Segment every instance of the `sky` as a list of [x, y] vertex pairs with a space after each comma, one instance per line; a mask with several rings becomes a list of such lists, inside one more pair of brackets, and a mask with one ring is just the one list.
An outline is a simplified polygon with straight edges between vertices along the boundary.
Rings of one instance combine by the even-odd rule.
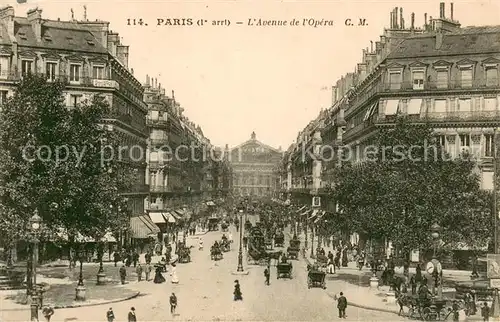
[[[37, 7], [43, 10], [42, 17], [48, 19], [71, 20], [71, 8], [77, 20], [83, 20], [83, 5], [87, 6], [87, 20], [109, 20], [111, 30], [120, 34], [123, 44], [130, 45], [129, 67], [134, 68], [134, 74], [141, 82], [145, 82], [146, 75], [157, 78], [168, 94], [174, 89], [176, 100], [183, 106], [185, 115], [201, 126], [205, 135], [216, 146], [235, 146], [249, 139], [253, 130], [258, 139], [268, 145], [285, 149], [296, 139], [297, 135], [321, 110], [331, 105], [331, 88], [342, 75], [353, 71], [362, 56], [362, 49], [370, 46], [370, 40], [375, 42], [389, 24], [389, 13], [395, 7], [403, 7], [406, 26], [410, 25], [410, 14], [415, 11], [415, 26], [423, 26], [425, 15], [439, 17], [439, 1], [413, 0], [388, 1], [384, 0], [357, 0], [289, 1], [267, 0], [240, 1], [102, 0], [85, 1], [28, 0], [22, 4], [9, 0], [0, 0], [0, 6], [9, 4], [15, 8], [16, 16], [25, 16], [28, 10]], [[500, 1], [463, 0], [454, 2], [454, 19], [460, 21], [462, 26], [481, 25], [500, 25]], [[287, 20], [333, 21], [333, 26], [248, 26], [248, 19]], [[196, 23], [192, 26], [177, 26], [157, 25], [157, 19], [192, 18]], [[346, 27], [344, 21], [349, 18], [356, 22], [361, 18], [366, 19], [366, 26]], [[211, 26], [212, 20], [229, 20], [230, 26]], [[149, 25], [127, 25], [127, 19], [140, 19]], [[446, 1], [446, 17], [450, 16], [450, 4]], [[195, 25], [199, 19], [208, 21], [202, 26]], [[242, 21], [243, 25], [237, 25], [235, 21]]]

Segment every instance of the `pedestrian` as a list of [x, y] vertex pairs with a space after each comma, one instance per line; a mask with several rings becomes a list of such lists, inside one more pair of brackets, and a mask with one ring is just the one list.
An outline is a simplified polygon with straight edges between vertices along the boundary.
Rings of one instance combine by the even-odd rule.
[[170, 297], [170, 310], [172, 315], [175, 315], [175, 311], [177, 306], [177, 298], [175, 294], [176, 293], [172, 293]]
[[134, 269], [139, 261], [139, 257], [140, 257], [137, 251], [134, 251], [132, 255], [132, 258]]
[[481, 309], [481, 314], [483, 318], [483, 321], [489, 321], [490, 312], [490, 308], [488, 306], [487, 302], [484, 302], [483, 307]]
[[172, 265], [171, 274], [170, 272], [171, 278], [171, 283], [174, 284], [178, 284], [179, 282], [179, 280], [177, 274], [176, 264], [174, 262]]
[[228, 241], [231, 243], [233, 243], [233, 237], [231, 232], [229, 232], [228, 235]]
[[54, 309], [50, 306], [45, 306], [42, 311], [42, 313], [44, 316], [47, 322], [50, 322], [51, 317], [54, 313]]
[[143, 269], [141, 265], [139, 264], [141, 263], [139, 263], [136, 268], [137, 278], [138, 278], [138, 282], [141, 282], [142, 278]]
[[234, 292], [233, 293], [234, 297], [234, 301], [243, 300], [239, 282], [238, 280], [235, 280]]
[[417, 284], [415, 278], [415, 277], [413, 274], [410, 279], [410, 282], [412, 295], [415, 295], [416, 293]]
[[115, 316], [112, 308], [110, 307], [106, 314], [107, 320], [109, 322], [113, 322], [115, 320]]
[[268, 268], [267, 267], [264, 271], [265, 281], [265, 285], [270, 285], [270, 273]]
[[203, 241], [202, 237], [199, 237], [199, 249], [200, 251], [203, 250], [204, 245], [203, 247]]
[[120, 277], [121, 283], [121, 284], [125, 284], [125, 281], [127, 273], [125, 266], [126, 265], [122, 265], [122, 266], [119, 270]]
[[114, 265], [116, 268], [117, 266], [117, 264], [120, 260], [120, 253], [119, 255], [118, 251], [115, 251], [113, 255]]
[[343, 292], [340, 292], [340, 296], [337, 300], [337, 306], [339, 313], [339, 318], [346, 318], [346, 314], [347, 300], [345, 296], [344, 297]]
[[145, 260], [146, 264], [150, 264], [152, 259], [152, 256], [150, 251], [148, 251], [145, 255]]
[[150, 274], [152, 270], [152, 265], [150, 263], [146, 263], [145, 270], [144, 268], [146, 281], [149, 281], [150, 279]]
[[134, 307], [131, 307], [131, 309], [129, 313], [128, 314], [128, 322], [137, 322], [137, 318], [136, 314], [135, 309]]

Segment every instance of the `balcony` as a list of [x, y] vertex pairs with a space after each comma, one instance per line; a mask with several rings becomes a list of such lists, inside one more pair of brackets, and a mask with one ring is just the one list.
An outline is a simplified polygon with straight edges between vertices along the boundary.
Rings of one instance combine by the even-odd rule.
[[161, 145], [165, 145], [169, 143], [168, 136], [164, 136], [166, 137], [158, 137], [150, 138], [149, 140], [151, 144], [152, 145], [156, 146]]
[[150, 189], [149, 186], [150, 185], [141, 184], [139, 185], [133, 185], [130, 190], [129, 192], [134, 193], [148, 193]]
[[[417, 115], [413, 115], [408, 119], [415, 121], [438, 122], [491, 122], [500, 123], [500, 111], [495, 110], [493, 111], [466, 111], [432, 112], [427, 112], [421, 116]], [[396, 121], [397, 115], [390, 115], [388, 116], [377, 116], [374, 120], [375, 124], [393, 123]], [[347, 134], [350, 136], [351, 132], [350, 130]], [[367, 124], [368, 127], [372, 125]], [[357, 126], [364, 125], [361, 124]], [[357, 127], [353, 128], [356, 129]]]
[[152, 185], [148, 187], [150, 187], [150, 191], [152, 192], [163, 193], [171, 192], [174, 190], [171, 187], [167, 186], [154, 186]]
[[157, 119], [147, 118], [146, 121], [146, 125], [149, 126], [166, 126], [168, 124], [167, 120], [161, 119]]
[[479, 85], [477, 81], [470, 83], [472, 82], [463, 83], [459, 80], [455, 80], [448, 83], [433, 81], [427, 81], [422, 85], [414, 85], [413, 82], [404, 82], [392, 84], [381, 82], [378, 83], [372, 87], [364, 90], [350, 99], [350, 107], [347, 114], [350, 114], [350, 111], [354, 111], [359, 107], [364, 105], [376, 96], [379, 95], [400, 94], [405, 95], [419, 93], [431, 94], [443, 92], [478, 91], [498, 91], [500, 86], [486, 86], [486, 80], [483, 80]]

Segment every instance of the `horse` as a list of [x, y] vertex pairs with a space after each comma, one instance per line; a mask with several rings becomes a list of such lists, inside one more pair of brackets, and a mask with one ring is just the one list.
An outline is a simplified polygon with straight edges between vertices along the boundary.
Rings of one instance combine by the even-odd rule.
[[279, 260], [282, 256], [283, 251], [280, 250], [280, 251], [271, 252], [267, 253], [267, 255], [269, 262], [273, 259], [276, 261], [274, 265], [275, 267], [279, 261]]

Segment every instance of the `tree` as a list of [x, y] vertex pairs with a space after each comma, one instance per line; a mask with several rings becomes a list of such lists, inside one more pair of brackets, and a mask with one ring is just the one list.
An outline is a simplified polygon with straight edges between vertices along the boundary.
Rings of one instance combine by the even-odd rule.
[[393, 128], [381, 129], [375, 137], [370, 160], [355, 165], [347, 164], [337, 170], [337, 180], [332, 197], [338, 200], [340, 210], [348, 218], [350, 230], [358, 231], [376, 239], [388, 238], [399, 249], [406, 253], [413, 249], [428, 248], [431, 244], [431, 225], [436, 222], [443, 228], [440, 235], [445, 247], [453, 248], [459, 243], [475, 246], [485, 245], [491, 234], [491, 196], [480, 189], [479, 178], [475, 171], [477, 165], [472, 156], [466, 154], [452, 160], [437, 143], [431, 128], [426, 125], [417, 125], [409, 123], [403, 118], [398, 120]]
[[105, 158], [105, 151], [116, 151], [119, 141], [116, 132], [110, 131], [99, 123], [110, 113], [109, 106], [103, 98], [97, 95], [77, 106], [70, 109], [66, 107], [63, 96], [64, 84], [59, 82], [47, 82], [44, 78], [37, 76], [28, 76], [21, 81], [12, 98], [7, 101], [0, 114], [0, 197], [2, 220], [0, 227], [2, 237], [14, 241], [24, 238], [26, 224], [36, 208], [54, 239], [57, 235], [56, 230], [60, 227], [65, 228], [73, 238], [78, 233], [85, 236], [99, 238], [105, 234], [107, 229], [116, 229], [123, 225], [124, 218], [110, 206], [124, 203], [123, 198], [120, 192], [129, 188], [133, 179], [132, 172], [124, 167], [118, 158]]

